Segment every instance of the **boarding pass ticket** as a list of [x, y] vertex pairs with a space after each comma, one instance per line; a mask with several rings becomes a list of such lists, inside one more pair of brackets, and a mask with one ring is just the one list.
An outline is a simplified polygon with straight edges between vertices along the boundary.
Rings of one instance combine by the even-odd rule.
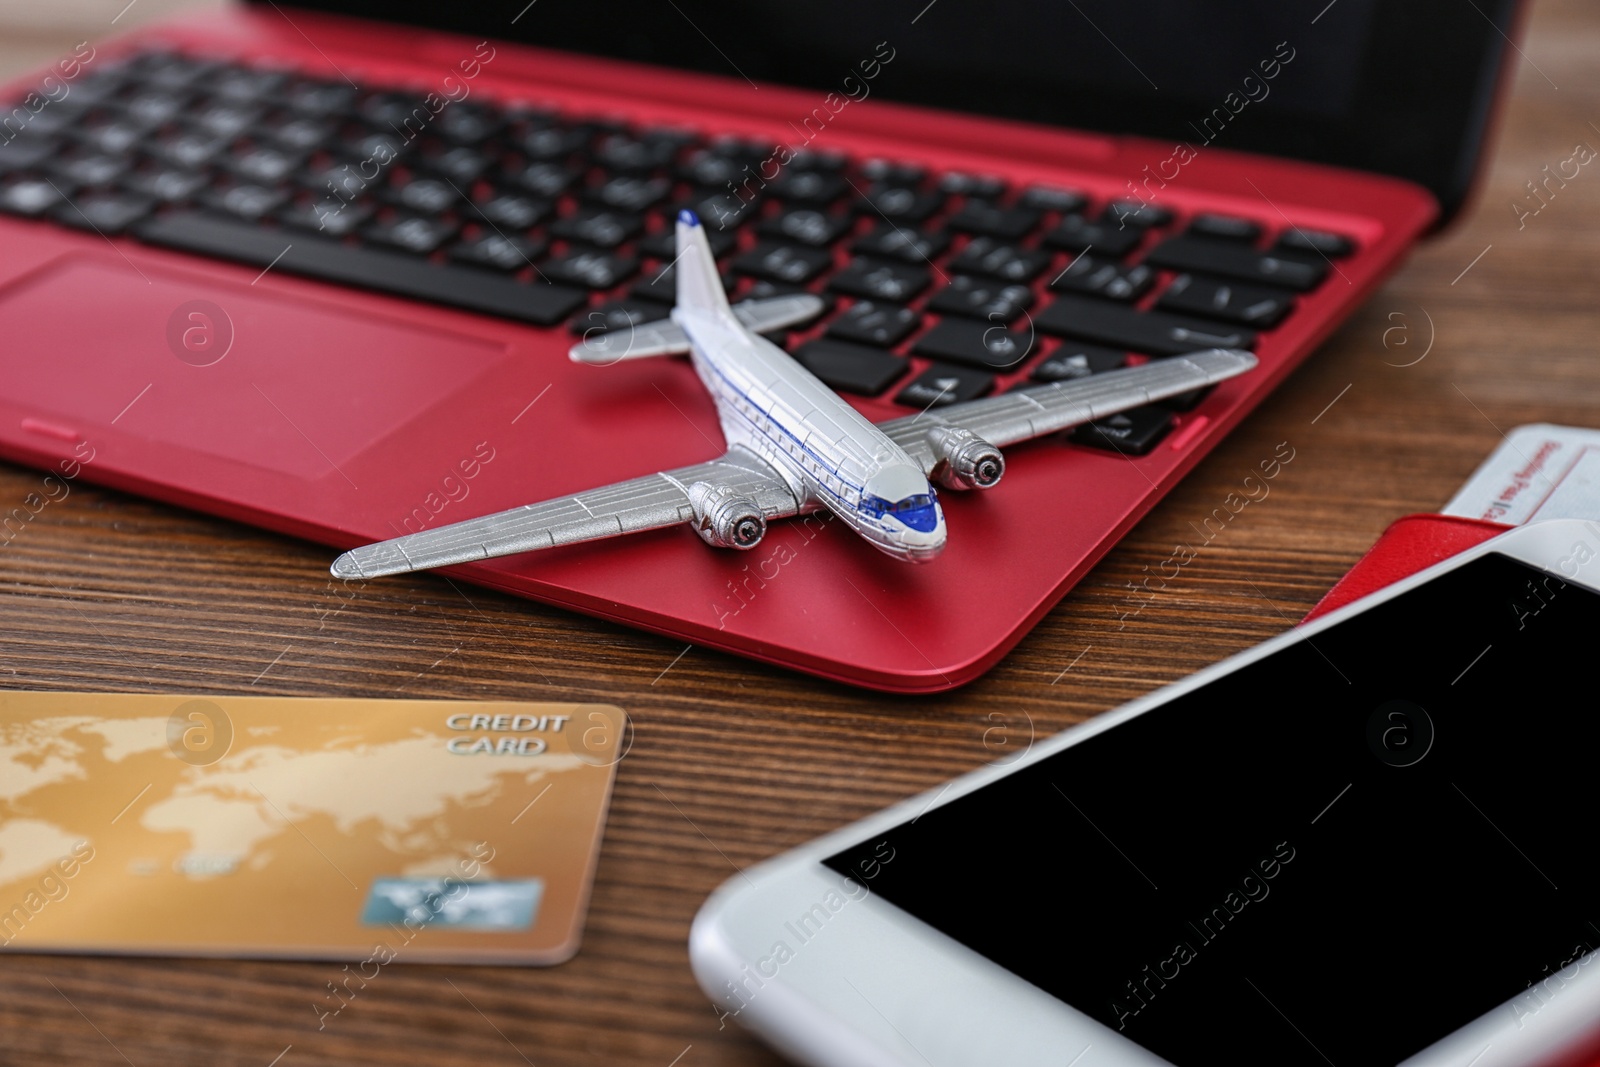
[[1443, 509], [1443, 514], [1487, 520], [1512, 525], [1557, 518], [1600, 519], [1600, 430], [1542, 424], [1515, 427]]

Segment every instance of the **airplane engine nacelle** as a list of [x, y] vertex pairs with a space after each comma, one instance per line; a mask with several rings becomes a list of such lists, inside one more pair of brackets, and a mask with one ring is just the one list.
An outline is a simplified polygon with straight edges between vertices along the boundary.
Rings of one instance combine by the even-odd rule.
[[953, 489], [990, 489], [999, 482], [1005, 470], [1005, 460], [999, 449], [970, 430], [950, 427], [939, 427], [929, 431], [928, 438], [936, 459], [933, 476], [943, 486]]
[[734, 490], [704, 482], [696, 482], [689, 487], [688, 494], [694, 517], [693, 527], [702, 539], [714, 547], [747, 550], [755, 547], [762, 539], [766, 531], [766, 518], [753, 500], [738, 496]]

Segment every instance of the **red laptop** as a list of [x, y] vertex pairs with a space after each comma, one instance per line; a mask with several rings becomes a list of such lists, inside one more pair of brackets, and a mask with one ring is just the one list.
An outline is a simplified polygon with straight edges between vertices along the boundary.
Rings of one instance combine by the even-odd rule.
[[[1008, 450], [1005, 482], [989, 492], [945, 495], [949, 547], [924, 566], [891, 560], [821, 515], [774, 524], [751, 551], [717, 550], [681, 527], [459, 566], [449, 576], [851, 684], [912, 693], [961, 685], [994, 664], [1173, 485], [1393, 271], [1414, 241], [1458, 212], [1480, 159], [1516, 9], [1512, 1], [1026, 4], [1005, 0], [708, 4], [687, 0], [553, 0], [471, 5], [333, 0], [319, 4], [250, 3], [84, 47], [9, 87], [0, 142], [0, 456], [345, 549], [720, 456], [725, 447], [711, 401], [681, 358], [583, 367], [566, 356], [575, 340], [666, 318], [672, 302], [673, 221], [685, 207], [699, 214], [734, 300], [809, 291], [825, 298], [823, 315], [773, 338], [872, 420], [1216, 347], [1251, 349], [1260, 365], [1238, 378]], [[1017, 340], [1002, 359], [983, 340], [994, 326]]]

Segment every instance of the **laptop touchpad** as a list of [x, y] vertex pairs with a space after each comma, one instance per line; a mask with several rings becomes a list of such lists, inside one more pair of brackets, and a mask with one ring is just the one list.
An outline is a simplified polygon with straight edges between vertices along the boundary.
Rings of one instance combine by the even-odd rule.
[[260, 289], [119, 262], [72, 255], [0, 293], [0, 367], [8, 400], [85, 428], [115, 424], [118, 431], [300, 477], [317, 478], [472, 383], [506, 354], [503, 344], [343, 309], [329, 302], [292, 299]]

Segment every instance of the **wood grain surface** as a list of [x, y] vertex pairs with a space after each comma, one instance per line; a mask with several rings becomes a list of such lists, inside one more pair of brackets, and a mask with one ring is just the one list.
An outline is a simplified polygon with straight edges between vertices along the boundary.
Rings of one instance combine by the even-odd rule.
[[[1520, 229], [1512, 207], [1544, 166], [1568, 158], [1578, 141], [1600, 146], [1600, 10], [1579, 0], [1533, 3], [1511, 94], [1478, 198], [1452, 232], [1433, 240], [984, 679], [948, 695], [898, 699], [849, 689], [496, 594], [418, 576], [383, 581], [346, 600], [327, 579], [327, 549], [80, 484], [0, 550], [0, 685], [18, 688], [611, 701], [631, 710], [637, 739], [620, 768], [585, 941], [576, 960], [552, 969], [391, 966], [319, 1033], [315, 1011], [337, 969], [325, 964], [7, 956], [0, 966], [0, 1064], [64, 1063], [178, 1067], [348, 1065], [756, 1065], [779, 1061], [715, 1012], [691, 979], [685, 943], [691, 918], [711, 889], [743, 867], [1023, 745], [1283, 631], [1302, 615], [1396, 516], [1439, 508], [1511, 426], [1536, 421], [1600, 426], [1600, 170], [1586, 168]], [[1287, 440], [1296, 455], [1271, 486], [1153, 598], [1130, 603], [1129, 584], [1168, 555], [1258, 461]], [[0, 45], [0, 74], [68, 50], [72, 42], [29, 37]], [[0, 502], [18, 502], [40, 485], [40, 473], [0, 464]]]

